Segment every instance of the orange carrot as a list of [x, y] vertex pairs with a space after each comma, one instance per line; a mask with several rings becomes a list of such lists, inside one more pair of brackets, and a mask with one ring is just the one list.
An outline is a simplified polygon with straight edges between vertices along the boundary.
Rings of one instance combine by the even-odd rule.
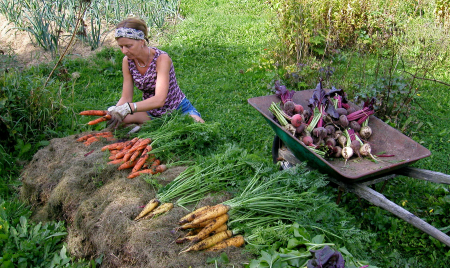
[[100, 116], [104, 116], [108, 113], [107, 112], [106, 110], [86, 110], [81, 112], [80, 111], [79, 115], [85, 115]]
[[130, 161], [135, 161], [141, 154], [143, 150], [136, 150], [138, 151], [134, 151], [134, 154], [133, 152], [130, 158]]
[[80, 142], [81, 142], [85, 141], [91, 137], [95, 136], [92, 134], [88, 134], [80, 137], [75, 141]]
[[127, 152], [128, 151], [126, 151], [123, 149], [115, 155], [116, 159], [119, 159], [124, 158], [124, 157]]
[[114, 160], [110, 161], [106, 164], [122, 164], [123, 163], [123, 159], [116, 159]]
[[119, 169], [117, 170], [121, 170], [131, 168], [135, 166], [133, 165], [135, 165], [137, 161], [127, 161], [125, 162], [117, 168]]
[[152, 169], [143, 169], [145, 170], [141, 170], [136, 172], [132, 172], [128, 177], [129, 179], [134, 178], [142, 174], [155, 174], [155, 171]]
[[130, 152], [133, 152], [140, 149], [145, 149], [147, 146], [151, 141], [151, 139], [149, 138], [144, 138], [146, 139], [142, 139], [137, 142], [136, 143], [130, 150]]
[[94, 125], [104, 121], [110, 120], [111, 118], [112, 117], [108, 114], [106, 115], [101, 117], [97, 119], [93, 120], [89, 122], [88, 121], [88, 125]]
[[112, 150], [116, 150], [118, 146], [123, 144], [123, 142], [118, 142], [116, 143], [110, 144], [103, 147], [102, 147], [101, 151], [105, 151], [107, 150], [111, 151]]
[[211, 251], [215, 251], [226, 248], [231, 246], [240, 247], [245, 243], [244, 237], [241, 235], [237, 235], [239, 236], [232, 237], [222, 241], [211, 247], [205, 250], [209, 252]]
[[151, 165], [150, 167], [156, 168], [157, 166], [161, 164], [161, 161], [159, 159], [155, 159]]
[[141, 169], [145, 162], [149, 157], [149, 156], [147, 149], [147, 148], [142, 152], [141, 156], [135, 166], [132, 171], [132, 173], [136, 172]]
[[167, 170], [167, 166], [163, 164], [161, 164], [155, 167], [155, 172], [157, 173], [161, 173]]
[[99, 141], [99, 138], [94, 136], [89, 138], [84, 142], [85, 147], [86, 146], [88, 146], [95, 142]]

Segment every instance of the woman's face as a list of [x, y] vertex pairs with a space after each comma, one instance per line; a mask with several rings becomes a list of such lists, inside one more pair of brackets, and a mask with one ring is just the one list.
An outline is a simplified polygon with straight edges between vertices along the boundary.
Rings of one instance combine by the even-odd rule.
[[124, 37], [122, 37], [117, 39], [118, 44], [121, 49], [122, 53], [126, 55], [129, 59], [133, 59], [139, 54], [141, 50], [144, 45], [144, 41], [142, 40], [137, 40]]

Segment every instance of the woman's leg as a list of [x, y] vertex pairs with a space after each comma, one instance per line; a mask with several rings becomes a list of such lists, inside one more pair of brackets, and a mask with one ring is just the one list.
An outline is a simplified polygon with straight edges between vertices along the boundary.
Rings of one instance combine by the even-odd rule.
[[152, 120], [146, 112], [137, 112], [133, 114], [128, 114], [124, 119], [122, 123], [122, 124], [126, 125], [131, 124], [141, 124], [147, 121]]
[[191, 117], [195, 119], [193, 120], [197, 120], [196, 121], [201, 123], [205, 123], [205, 122], [202, 118], [197, 115], [193, 114], [190, 114]]

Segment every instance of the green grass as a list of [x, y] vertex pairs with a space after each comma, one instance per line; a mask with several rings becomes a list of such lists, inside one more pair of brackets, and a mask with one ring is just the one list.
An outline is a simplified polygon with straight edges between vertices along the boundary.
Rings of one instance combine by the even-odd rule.
[[[224, 140], [235, 143], [249, 152], [271, 161], [271, 149], [274, 133], [261, 115], [246, 102], [249, 98], [271, 94], [267, 87], [277, 72], [262, 63], [261, 58], [267, 57], [265, 49], [269, 48], [273, 37], [269, 23], [273, 12], [268, 6], [257, 0], [239, 1], [188, 1], [182, 1], [181, 11], [184, 19], [158, 40], [159, 48], [169, 53], [174, 63], [179, 85], [200, 112], [205, 120], [211, 122], [220, 122]], [[105, 108], [115, 103], [120, 97], [122, 80], [120, 65], [123, 56], [119, 49], [103, 49], [91, 59], [64, 60], [49, 86], [51, 94], [61, 93], [62, 105], [67, 108], [66, 112], [58, 117], [57, 127], [43, 136], [43, 140], [93, 129], [101, 129], [104, 125], [86, 126], [87, 118], [76, 115], [81, 110]], [[378, 236], [364, 250], [382, 267], [448, 267], [448, 248], [412, 226], [389, 213], [365, 202], [359, 203], [356, 196], [346, 193], [340, 205], [359, 219], [358, 225], [365, 230], [376, 232]], [[421, 92], [415, 99], [409, 119], [405, 118], [400, 125], [403, 132], [432, 151], [432, 156], [417, 162], [414, 166], [450, 174], [448, 159], [450, 148], [450, 123], [444, 119], [450, 107], [450, 90], [442, 84], [427, 82]], [[405, 208], [439, 228], [450, 226], [447, 216], [450, 211], [449, 187], [403, 177], [390, 180], [383, 194], [398, 204], [405, 204]], [[361, 68], [346, 68], [346, 61], [335, 62], [336, 72], [331, 81], [351, 87], [351, 77], [361, 76]], [[54, 66], [50, 64], [38, 66], [24, 72], [23, 76], [45, 79]], [[450, 81], [449, 70], [443, 70], [437, 80]], [[3, 176], [2, 180], [16, 186], [17, 179]], [[334, 198], [337, 194], [336, 189], [329, 187], [327, 194]], [[40, 147], [28, 150], [28, 159]], [[72, 73], [79, 73], [79, 78], [73, 78]], [[140, 94], [136, 93], [135, 100], [140, 99]], [[312, 82], [310, 88], [316, 87]]]

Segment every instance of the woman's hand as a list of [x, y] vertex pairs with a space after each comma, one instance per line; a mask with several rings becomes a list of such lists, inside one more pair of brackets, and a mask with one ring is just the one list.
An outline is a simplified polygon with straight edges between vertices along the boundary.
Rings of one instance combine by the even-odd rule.
[[111, 119], [109, 120], [107, 124], [107, 128], [109, 128], [114, 129], [118, 127], [126, 116], [132, 112], [130, 104], [128, 102], [118, 106], [112, 106], [108, 108], [108, 114], [111, 115]]

